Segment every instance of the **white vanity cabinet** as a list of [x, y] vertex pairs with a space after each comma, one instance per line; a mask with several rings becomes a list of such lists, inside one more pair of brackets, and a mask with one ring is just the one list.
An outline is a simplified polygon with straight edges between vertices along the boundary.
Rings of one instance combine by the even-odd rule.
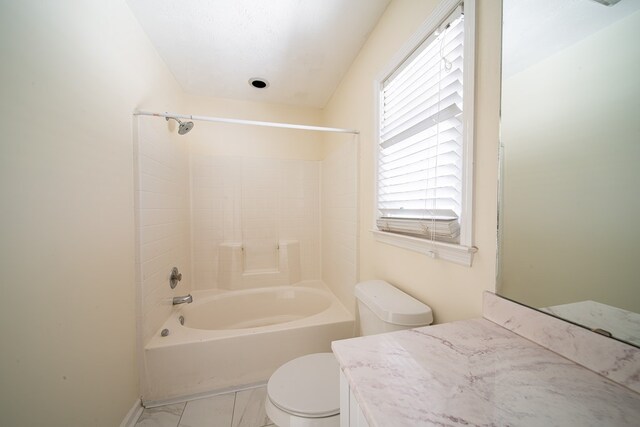
[[348, 382], [342, 370], [340, 370], [340, 427], [369, 427], [369, 425], [365, 418], [363, 413], [349, 386]]

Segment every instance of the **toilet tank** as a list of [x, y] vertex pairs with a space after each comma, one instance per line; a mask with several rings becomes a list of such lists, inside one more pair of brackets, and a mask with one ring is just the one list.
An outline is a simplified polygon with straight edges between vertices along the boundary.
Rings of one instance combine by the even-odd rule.
[[358, 283], [355, 288], [355, 294], [358, 304], [360, 335], [369, 335], [419, 327], [429, 325], [434, 321], [431, 308], [383, 280], [371, 280]]

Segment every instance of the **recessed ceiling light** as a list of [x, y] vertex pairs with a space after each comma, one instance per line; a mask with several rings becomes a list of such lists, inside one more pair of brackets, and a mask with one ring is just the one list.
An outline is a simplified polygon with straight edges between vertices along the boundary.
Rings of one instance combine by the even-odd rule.
[[250, 79], [249, 80], [249, 84], [254, 87], [260, 89], [264, 89], [268, 87], [269, 87], [269, 83], [266, 79], [260, 78], [252, 78]]

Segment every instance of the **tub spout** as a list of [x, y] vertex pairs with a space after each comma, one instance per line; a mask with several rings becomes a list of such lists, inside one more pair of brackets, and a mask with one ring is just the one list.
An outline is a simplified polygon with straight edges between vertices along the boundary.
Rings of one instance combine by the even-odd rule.
[[175, 305], [187, 303], [192, 303], [193, 301], [193, 299], [191, 295], [189, 294], [190, 295], [174, 297], [173, 300], [173, 305]]

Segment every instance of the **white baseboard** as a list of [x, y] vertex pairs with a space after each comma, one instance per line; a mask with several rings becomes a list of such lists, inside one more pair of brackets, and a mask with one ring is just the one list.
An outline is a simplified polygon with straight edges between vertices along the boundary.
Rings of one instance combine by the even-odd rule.
[[141, 399], [137, 399], [129, 411], [124, 418], [119, 427], [134, 427], [141, 414], [144, 409], [142, 405]]
[[150, 408], [172, 404], [187, 402], [187, 401], [201, 399], [218, 395], [241, 391], [265, 386], [266, 382], [262, 381], [262, 382], [253, 383], [240, 386], [231, 387], [186, 395], [166, 399], [154, 400], [142, 400], [142, 405], [146, 408]]

